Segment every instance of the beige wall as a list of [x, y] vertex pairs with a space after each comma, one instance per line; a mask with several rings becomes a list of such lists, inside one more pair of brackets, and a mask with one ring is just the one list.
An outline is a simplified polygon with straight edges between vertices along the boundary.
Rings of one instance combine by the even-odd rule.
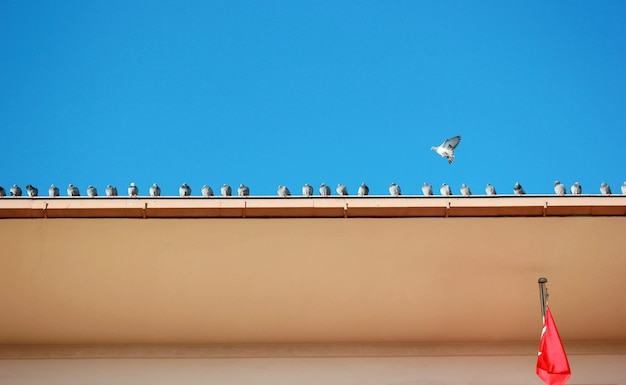
[[626, 239], [626, 217], [498, 217], [494, 218], [197, 219], [1, 219], [0, 298], [4, 316], [0, 317], [0, 344], [215, 343], [270, 343], [536, 341], [541, 324], [537, 280], [541, 275], [549, 278], [550, 303], [564, 341], [626, 340], [626, 309], [623, 305]]

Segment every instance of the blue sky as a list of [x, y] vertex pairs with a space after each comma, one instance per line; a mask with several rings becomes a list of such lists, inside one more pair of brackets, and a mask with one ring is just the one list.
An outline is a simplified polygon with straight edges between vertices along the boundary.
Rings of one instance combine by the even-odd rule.
[[[390, 182], [398, 183], [405, 194], [419, 194], [425, 180], [436, 187], [446, 181], [458, 195], [461, 183], [467, 183], [477, 195], [491, 182], [500, 194], [511, 193], [516, 180], [531, 194], [551, 193], [555, 178], [569, 186], [579, 180], [585, 193], [598, 193], [600, 182], [607, 181], [617, 193], [626, 175], [626, 1], [379, 1], [4, 1], [0, 2], [0, 155], [0, 186], [34, 184], [43, 193], [52, 182], [63, 190], [70, 183], [77, 185], [83, 195], [91, 183], [103, 194], [106, 184], [116, 185], [121, 193], [133, 181], [146, 196], [150, 185], [157, 181], [166, 195], [176, 195], [180, 184], [186, 181], [199, 196], [201, 185], [248, 184], [252, 195], [275, 195], [279, 183], [299, 195], [302, 184], [346, 184], [352, 195], [363, 180], [374, 194], [387, 194]], [[429, 148], [455, 134], [463, 136], [452, 167]]]

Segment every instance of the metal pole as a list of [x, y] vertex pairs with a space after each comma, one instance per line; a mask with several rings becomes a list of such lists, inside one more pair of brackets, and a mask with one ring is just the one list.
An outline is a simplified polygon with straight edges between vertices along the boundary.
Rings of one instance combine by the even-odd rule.
[[548, 282], [547, 278], [542, 277], [538, 279], [540, 294], [541, 307], [542, 315], [542, 319], [545, 319], [547, 300], [548, 295], [546, 290], [545, 285]]

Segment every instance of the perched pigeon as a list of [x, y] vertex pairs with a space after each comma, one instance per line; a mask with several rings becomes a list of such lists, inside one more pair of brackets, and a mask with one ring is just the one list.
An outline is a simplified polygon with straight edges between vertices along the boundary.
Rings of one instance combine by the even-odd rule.
[[59, 192], [59, 188], [53, 184], [52, 183], [48, 190], [50, 198], [51, 197], [55, 197], [59, 196], [60, 190]]
[[131, 196], [135, 197], [138, 196], [139, 192], [139, 190], [133, 181], [128, 188], [128, 195]]
[[16, 184], [14, 184], [10, 189], [10, 195], [13, 196], [22, 196], [22, 189]]
[[249, 196], [249, 188], [243, 184], [240, 184], [239, 188], [238, 186], [238, 196]]
[[29, 184], [27, 186], [26, 184], [27, 195], [30, 197], [34, 197], [38, 196], [38, 189], [35, 187]]
[[464, 182], [461, 186], [460, 190], [462, 195], [465, 196], [471, 196], [472, 194], [469, 186], [467, 186]]
[[582, 193], [582, 188], [579, 182], [575, 182], [571, 187], [571, 189], [570, 190], [572, 195], [581, 195]]
[[401, 189], [399, 185], [398, 185], [394, 182], [392, 182], [389, 187], [389, 192], [391, 196], [401, 196]]
[[221, 188], [221, 195], [224, 196], [231, 196], [232, 194], [232, 190], [230, 186], [226, 184], [224, 184]]
[[183, 183], [179, 188], [179, 196], [184, 197], [190, 196], [192, 191], [190, 187], [185, 183]]
[[526, 194], [524, 189], [523, 188], [519, 183], [520, 182], [516, 182], [513, 189], [514, 191], [514, 195], [522, 195]]
[[78, 188], [72, 184], [69, 184], [67, 190], [67, 195], [70, 196], [80, 196], [80, 193]]
[[622, 194], [626, 195], [626, 181], [622, 184], [621, 189]]
[[612, 194], [610, 186], [607, 184], [608, 183], [602, 182], [600, 186], [600, 189], [601, 195], [610, 195]]
[[320, 195], [325, 197], [331, 195], [331, 190], [329, 186], [328, 186], [324, 183], [322, 183], [319, 189], [319, 191]]
[[205, 197], [210, 197], [214, 195], [213, 191], [211, 187], [207, 185], [203, 185], [201, 189], [202, 196]]
[[157, 197], [161, 196], [161, 189], [158, 185], [157, 183], [153, 183], [153, 184], [149, 189], [149, 195], [152, 197]]
[[564, 185], [559, 181], [558, 180], [554, 182], [554, 190], [557, 195], [566, 195], [566, 189]]
[[441, 195], [446, 196], [451, 196], [452, 194], [451, 189], [449, 185], [445, 183], [442, 183], [440, 190]]
[[0, 186], [0, 198], [2, 197], [6, 197], [6, 191], [4, 187]]
[[348, 192], [347, 187], [344, 185], [340, 183], [337, 186], [336, 190], [337, 194], [341, 196], [345, 196], [349, 195]]
[[111, 185], [107, 185], [105, 192], [108, 197], [118, 196], [118, 192], [116, 187]]
[[366, 182], [362, 182], [362, 183], [358, 189], [358, 196], [365, 196], [369, 195], [369, 187], [364, 183]]
[[308, 197], [313, 196], [313, 187], [307, 183], [302, 187], [302, 195]]
[[424, 196], [432, 196], [433, 194], [432, 186], [426, 182], [425, 182], [422, 187], [422, 191]]
[[492, 196], [493, 196], [497, 195], [496, 190], [494, 186], [490, 184], [487, 184], [485, 191], [487, 195]]
[[286, 186], [280, 185], [279, 184], [277, 191], [278, 195], [281, 197], [286, 197], [291, 195], [291, 194], [289, 190]]
[[446, 140], [439, 146], [432, 146], [431, 149], [435, 151], [440, 155], [448, 159], [449, 164], [452, 164], [454, 161], [454, 150], [458, 145], [461, 139], [459, 135]]
[[87, 194], [89, 197], [93, 197], [98, 196], [97, 190], [93, 185], [89, 185], [87, 189]]

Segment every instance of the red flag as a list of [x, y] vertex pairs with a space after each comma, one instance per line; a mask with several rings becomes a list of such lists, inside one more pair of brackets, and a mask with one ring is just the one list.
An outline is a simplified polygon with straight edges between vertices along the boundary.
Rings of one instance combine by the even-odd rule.
[[546, 312], [542, 331], [536, 371], [537, 375], [548, 385], [563, 385], [570, 378], [571, 372], [566, 354], [549, 308], [546, 305]]

